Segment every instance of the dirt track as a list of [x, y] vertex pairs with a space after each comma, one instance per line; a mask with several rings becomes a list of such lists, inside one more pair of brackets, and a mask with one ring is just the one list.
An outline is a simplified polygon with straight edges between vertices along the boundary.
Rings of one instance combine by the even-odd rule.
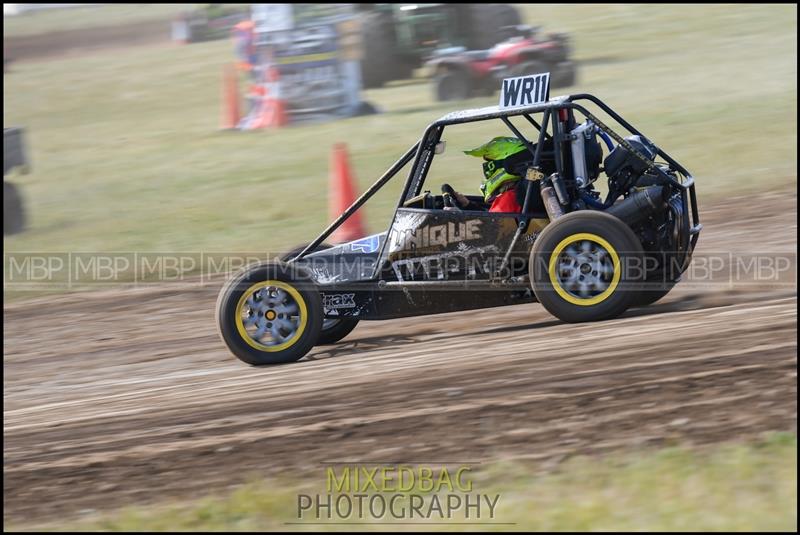
[[37, 59], [48, 59], [56, 57], [73, 56], [93, 51], [111, 48], [121, 48], [146, 44], [169, 43], [171, 38], [169, 20], [152, 20], [133, 23], [83, 29], [55, 31], [44, 34], [26, 35], [3, 38], [4, 58], [14, 61]]
[[[475, 462], [514, 456], [552, 463], [576, 452], [589, 453], [681, 442], [705, 444], [751, 437], [770, 430], [797, 431], [797, 313], [796, 285], [678, 289], [661, 304], [629, 312], [619, 320], [587, 325], [564, 325], [535, 305], [363, 324], [339, 346], [315, 349], [307, 359], [294, 365], [257, 369], [238, 363], [223, 347], [212, 324], [216, 288], [106, 293], [18, 303], [4, 306], [4, 498], [6, 522], [24, 523], [123, 505], [163, 502], [166, 497], [191, 497], [219, 491], [259, 475], [299, 469], [319, 471], [320, 461]], [[705, 228], [700, 251], [795, 251], [797, 242], [794, 199], [765, 198], [751, 206], [772, 206], [778, 215], [751, 220], [739, 201], [703, 207]]]

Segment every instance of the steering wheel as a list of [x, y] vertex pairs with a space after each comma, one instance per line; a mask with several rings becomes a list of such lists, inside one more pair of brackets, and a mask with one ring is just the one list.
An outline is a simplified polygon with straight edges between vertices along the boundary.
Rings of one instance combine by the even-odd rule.
[[442, 184], [441, 189], [443, 196], [444, 209], [458, 210], [462, 209], [456, 200], [455, 190], [448, 184]]

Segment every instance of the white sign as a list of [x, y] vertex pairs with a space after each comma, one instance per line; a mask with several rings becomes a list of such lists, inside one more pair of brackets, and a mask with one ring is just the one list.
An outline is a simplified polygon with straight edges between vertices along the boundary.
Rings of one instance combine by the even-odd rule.
[[549, 98], [549, 91], [550, 73], [543, 73], [539, 74], [503, 79], [499, 105], [501, 109], [533, 105], [547, 102]]
[[253, 4], [251, 8], [252, 17], [257, 32], [278, 32], [290, 30], [294, 28], [293, 9], [291, 4]]

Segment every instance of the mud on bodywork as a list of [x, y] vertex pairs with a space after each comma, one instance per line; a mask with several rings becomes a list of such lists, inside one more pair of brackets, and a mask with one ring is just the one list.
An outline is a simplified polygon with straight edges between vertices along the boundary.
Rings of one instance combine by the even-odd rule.
[[[426, 210], [402, 208], [397, 211], [381, 260], [380, 279], [388, 281], [407, 281], [492, 280], [518, 227], [519, 215], [466, 211]], [[515, 247], [511, 259], [512, 273], [524, 273], [533, 237], [543, 228], [548, 220], [533, 220], [526, 235], [529, 239], [520, 240]]]
[[[308, 255], [297, 263], [309, 269], [322, 294], [326, 317], [359, 317], [365, 319], [378, 319], [498, 306], [533, 300], [531, 292], [526, 288], [513, 289], [507, 285], [485, 286], [478, 289], [465, 287], [470, 281], [490, 283], [494, 278], [518, 226], [518, 215], [482, 212], [433, 210], [402, 208], [397, 211], [391, 230]], [[518, 241], [510, 258], [508, 269], [515, 275], [525, 276], [530, 249], [536, 236], [549, 221], [545, 219], [534, 219], [522, 239]], [[445, 288], [413, 284], [463, 281], [465, 286], [458, 285]]]

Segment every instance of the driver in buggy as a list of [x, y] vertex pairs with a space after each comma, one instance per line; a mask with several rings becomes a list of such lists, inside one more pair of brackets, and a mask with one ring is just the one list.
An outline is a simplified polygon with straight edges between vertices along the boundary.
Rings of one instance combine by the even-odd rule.
[[[484, 158], [483, 169], [484, 178], [480, 187], [483, 197], [483, 202], [474, 202], [445, 183], [441, 188], [445, 196], [445, 206], [450, 209], [477, 210], [506, 213], [521, 213], [526, 191], [526, 182], [521, 179], [533, 159], [522, 141], [515, 137], [501, 137], [495, 138], [472, 150], [464, 151], [467, 155]], [[544, 209], [538, 190], [538, 182], [534, 185], [533, 210]]]

